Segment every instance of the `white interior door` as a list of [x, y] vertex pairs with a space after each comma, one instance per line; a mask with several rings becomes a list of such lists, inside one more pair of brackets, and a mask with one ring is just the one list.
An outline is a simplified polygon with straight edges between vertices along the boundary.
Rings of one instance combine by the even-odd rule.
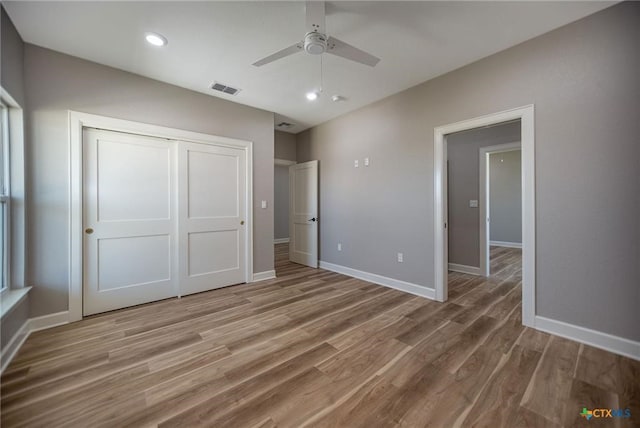
[[84, 232], [83, 313], [88, 315], [176, 296], [177, 270], [175, 252], [176, 248], [175, 163], [175, 144], [166, 140], [86, 128], [83, 132], [84, 155], [84, 207], [83, 214]]
[[245, 150], [234, 148], [181, 142], [178, 149], [179, 191], [180, 285], [181, 294], [185, 295], [248, 281], [246, 269], [247, 258], [246, 237], [246, 173], [247, 163]]
[[318, 160], [307, 162], [289, 166], [290, 190], [290, 198], [289, 221], [290, 242], [289, 247], [290, 261], [317, 268], [318, 263]]

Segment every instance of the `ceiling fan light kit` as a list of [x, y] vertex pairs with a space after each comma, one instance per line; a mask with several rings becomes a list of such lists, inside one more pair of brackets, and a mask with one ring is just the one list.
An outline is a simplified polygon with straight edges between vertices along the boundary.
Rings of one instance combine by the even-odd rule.
[[304, 44], [304, 50], [308, 53], [312, 55], [318, 55], [324, 53], [327, 49], [327, 42], [326, 35], [320, 33], [314, 32], [310, 32], [305, 35]]

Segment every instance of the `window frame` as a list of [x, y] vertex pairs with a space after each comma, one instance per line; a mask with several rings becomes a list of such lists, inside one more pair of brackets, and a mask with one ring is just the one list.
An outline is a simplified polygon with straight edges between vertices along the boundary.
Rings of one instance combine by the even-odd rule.
[[0, 204], [2, 204], [2, 223], [0, 225], [3, 229], [1, 246], [2, 244], [0, 280], [0, 293], [3, 293], [11, 288], [11, 183], [11, 140], [10, 119], [9, 115], [10, 111], [10, 106], [5, 102], [4, 97], [0, 98], [1, 143], [0, 147], [2, 159], [2, 174], [0, 186]]
[[5, 114], [6, 127], [2, 130], [8, 137], [9, 144], [5, 145], [4, 160], [7, 166], [3, 172], [7, 188], [8, 199], [5, 203], [7, 219], [5, 223], [8, 230], [4, 235], [7, 239], [6, 250], [5, 288], [0, 292], [2, 297], [0, 313], [3, 317], [11, 309], [14, 298], [10, 295], [18, 295], [23, 296], [32, 287], [27, 287], [25, 283], [26, 271], [26, 208], [25, 167], [24, 112], [23, 108], [4, 87], [0, 86], [0, 102], [4, 106], [2, 114]]

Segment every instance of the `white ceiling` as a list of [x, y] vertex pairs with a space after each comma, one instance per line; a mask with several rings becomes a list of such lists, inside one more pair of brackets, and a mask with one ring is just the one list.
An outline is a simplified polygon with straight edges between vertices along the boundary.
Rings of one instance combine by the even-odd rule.
[[[251, 66], [254, 61], [303, 39], [305, 31], [305, 4], [300, 2], [20, 2], [4, 1], [5, 8], [25, 41], [34, 44], [214, 96], [275, 112], [277, 121], [286, 120], [297, 124], [289, 132], [298, 132], [534, 37], [612, 5], [613, 2], [413, 2], [328, 2], [326, 8], [326, 32], [382, 59], [374, 69], [331, 55], [324, 55], [324, 95], [314, 102], [306, 100], [305, 93], [318, 87], [320, 82], [320, 57], [299, 53], [260, 68]], [[168, 38], [169, 44], [161, 49], [151, 46], [144, 41], [144, 32], [157, 32]], [[209, 88], [214, 80], [243, 89], [237, 96], [215, 93]], [[330, 98], [334, 94], [345, 96], [346, 102], [334, 103]]]

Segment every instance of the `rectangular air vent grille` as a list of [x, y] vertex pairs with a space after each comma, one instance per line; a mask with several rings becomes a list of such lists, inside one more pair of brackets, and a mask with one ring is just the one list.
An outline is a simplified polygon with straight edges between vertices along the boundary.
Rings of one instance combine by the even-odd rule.
[[235, 88], [222, 83], [217, 82], [213, 82], [215, 83], [210, 87], [214, 90], [225, 93], [231, 95], [237, 95], [240, 91], [240, 89]]
[[289, 128], [293, 126], [293, 124], [288, 122], [281, 122], [276, 125], [276, 126], [280, 128]]

